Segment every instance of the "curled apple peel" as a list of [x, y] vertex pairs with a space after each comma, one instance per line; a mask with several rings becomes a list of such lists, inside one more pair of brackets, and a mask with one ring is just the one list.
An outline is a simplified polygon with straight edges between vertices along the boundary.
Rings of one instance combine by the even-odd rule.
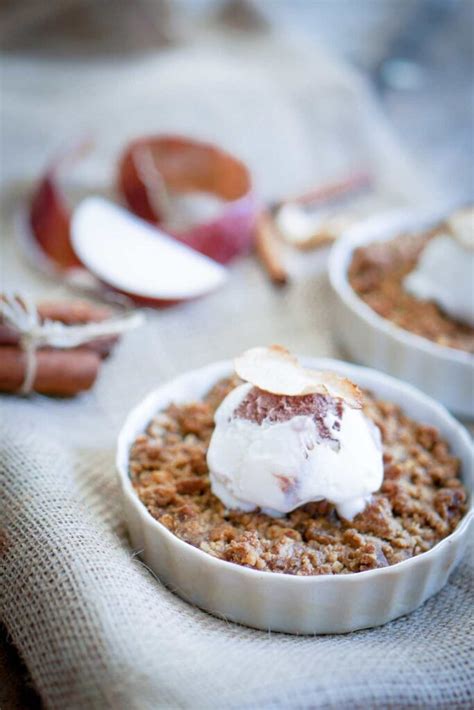
[[213, 219], [181, 231], [167, 230], [176, 239], [221, 263], [226, 263], [239, 254], [250, 250], [253, 243], [256, 214], [256, 201], [253, 193], [250, 174], [243, 163], [216, 146], [178, 136], [154, 136], [134, 141], [127, 147], [120, 160], [118, 174], [118, 186], [129, 208], [138, 216], [148, 221], [161, 225], [166, 219], [168, 194], [208, 193], [223, 200], [223, 211]]
[[270, 347], [258, 347], [248, 350], [234, 360], [235, 371], [239, 377], [264, 391], [283, 396], [299, 396], [313, 393], [327, 395], [343, 399], [350, 407], [358, 409], [362, 408], [363, 396], [361, 390], [351, 381], [332, 372], [320, 372], [302, 367], [295, 356], [281, 346], [274, 345]]

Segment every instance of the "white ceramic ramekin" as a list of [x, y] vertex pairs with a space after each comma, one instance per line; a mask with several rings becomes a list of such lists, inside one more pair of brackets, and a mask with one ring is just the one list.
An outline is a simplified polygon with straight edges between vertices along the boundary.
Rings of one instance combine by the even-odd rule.
[[[180, 540], [151, 516], [134, 491], [129, 476], [129, 450], [136, 436], [143, 431], [154, 414], [172, 401], [185, 402], [201, 398], [216, 381], [232, 372], [232, 363], [220, 362], [185, 374], [158, 388], [130, 413], [119, 436], [117, 455], [117, 465], [123, 496], [124, 509], [133, 547], [164, 583], [186, 600], [220, 617], [260, 629], [302, 634], [341, 633], [379, 625], [412, 611], [441, 589], [463, 554], [473, 516], [471, 510], [454, 532], [429, 551], [394, 566], [355, 574], [302, 577], [258, 571], [217, 559]], [[402, 405], [406, 412], [415, 419], [438, 427], [454, 453], [462, 460], [463, 480], [472, 491], [473, 467], [471, 440], [464, 428], [442, 407], [410, 386], [377, 372], [332, 360], [302, 358], [307, 366], [338, 371], [364, 387], [369, 388], [379, 396]]]
[[369, 220], [349, 230], [332, 248], [329, 265], [330, 281], [336, 296], [335, 313], [337, 337], [349, 355], [357, 361], [391, 374], [415, 385], [459, 415], [474, 418], [474, 356], [466, 352], [439, 345], [425, 338], [407, 331], [375, 313], [352, 289], [347, 275], [354, 251], [357, 247], [376, 241], [384, 241], [406, 231], [414, 231], [426, 228], [439, 222], [440, 214], [419, 215], [398, 212]]

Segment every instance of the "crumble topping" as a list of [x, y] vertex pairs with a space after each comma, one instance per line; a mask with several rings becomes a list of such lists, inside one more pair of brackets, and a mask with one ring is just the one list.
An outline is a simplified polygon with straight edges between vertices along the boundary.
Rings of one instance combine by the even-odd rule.
[[[382, 486], [365, 510], [350, 521], [339, 518], [333, 505], [325, 501], [307, 504], [280, 518], [272, 518], [259, 512], [246, 513], [226, 510], [220, 500], [211, 493], [206, 453], [214, 425], [214, 412], [224, 398], [239, 382], [236, 377], [219, 381], [202, 401], [181, 405], [172, 404], [153, 418], [145, 432], [137, 437], [130, 454], [130, 477], [139, 497], [153, 517], [184, 541], [215, 557], [259, 570], [299, 575], [333, 574], [363, 571], [391, 565], [428, 550], [454, 530], [465, 512], [466, 493], [459, 478], [459, 463], [434, 427], [417, 423], [405, 416], [397, 405], [377, 400], [365, 392], [364, 412], [381, 430], [384, 454], [384, 478]], [[256, 407], [260, 415], [268, 409], [254, 403], [259, 399], [258, 391], [249, 407]], [[282, 481], [282, 486], [291, 486], [291, 481]]]
[[439, 228], [423, 234], [408, 234], [400, 235], [388, 241], [373, 243], [355, 250], [349, 270], [349, 282], [358, 296], [379, 315], [405, 329], [441, 345], [474, 353], [474, 328], [466, 324], [455, 320], [442, 311], [434, 302], [421, 300], [406, 291], [403, 284], [404, 279], [415, 267], [422, 251], [430, 240], [441, 232]]

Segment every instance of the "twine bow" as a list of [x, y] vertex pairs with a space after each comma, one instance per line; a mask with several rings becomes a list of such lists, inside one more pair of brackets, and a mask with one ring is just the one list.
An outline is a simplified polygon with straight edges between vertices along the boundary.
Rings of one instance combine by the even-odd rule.
[[56, 320], [46, 319], [41, 322], [35, 304], [27, 298], [13, 294], [4, 294], [0, 299], [0, 316], [7, 325], [15, 329], [20, 335], [20, 346], [26, 357], [26, 368], [23, 382], [17, 393], [26, 395], [32, 392], [36, 375], [37, 365], [36, 350], [42, 347], [52, 347], [62, 349], [74, 348], [98, 338], [109, 336], [116, 336], [135, 328], [142, 324], [145, 316], [139, 311], [129, 311], [118, 317], [114, 317], [104, 321], [73, 325], [67, 325]]

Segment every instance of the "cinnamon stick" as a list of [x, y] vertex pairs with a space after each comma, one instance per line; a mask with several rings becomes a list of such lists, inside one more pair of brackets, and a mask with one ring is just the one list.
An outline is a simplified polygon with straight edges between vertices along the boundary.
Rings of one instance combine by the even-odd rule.
[[280, 205], [291, 203], [302, 205], [313, 205], [322, 204], [345, 197], [357, 192], [368, 191], [372, 186], [372, 178], [368, 173], [360, 172], [349, 176], [336, 182], [318, 186], [298, 195], [289, 196], [279, 201]]
[[288, 274], [283, 264], [281, 256], [281, 248], [271, 215], [267, 211], [263, 211], [259, 216], [257, 220], [255, 239], [256, 252], [259, 259], [273, 283], [278, 286], [284, 286], [288, 281]]
[[42, 320], [46, 319], [57, 320], [65, 324], [70, 325], [83, 324], [91, 322], [101, 322], [111, 317], [112, 313], [110, 308], [102, 305], [98, 305], [85, 301], [76, 300], [74, 301], [44, 301], [39, 303], [37, 307], [39, 315]]
[[[47, 395], [62, 396], [73, 396], [92, 387], [98, 375], [101, 360], [98, 353], [82, 348], [76, 348], [68, 350], [58, 350], [50, 348], [39, 349], [35, 354], [36, 359], [36, 373], [32, 389], [36, 392]], [[27, 356], [20, 348], [12, 346], [1, 346], [0, 351], [0, 392], [17, 393], [24, 380], [26, 372]]]
[[[50, 301], [38, 303], [38, 314], [41, 320], [55, 320], [67, 325], [76, 325], [103, 321], [112, 316], [112, 310], [105, 306], [99, 306], [83, 301]], [[107, 357], [118, 340], [118, 336], [105, 336], [93, 340], [80, 346], [83, 349], [92, 350], [103, 358]], [[20, 336], [16, 330], [3, 323], [0, 316], [0, 346], [9, 345], [19, 345]]]

